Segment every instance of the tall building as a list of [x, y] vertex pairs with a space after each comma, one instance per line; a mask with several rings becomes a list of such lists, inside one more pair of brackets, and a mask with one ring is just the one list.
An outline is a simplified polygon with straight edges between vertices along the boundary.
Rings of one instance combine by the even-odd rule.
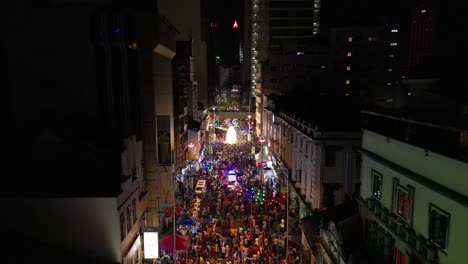
[[208, 25], [207, 16], [207, 0], [201, 0], [191, 1], [179, 0], [175, 1], [169, 0], [159, 0], [158, 5], [160, 14], [168, 18], [174, 26], [179, 32], [176, 36], [177, 41], [187, 41], [191, 42], [191, 55], [193, 59], [193, 74], [192, 83], [198, 91], [196, 103], [201, 102], [205, 108], [208, 107], [208, 89], [207, 50], [208, 46], [207, 29]]
[[433, 6], [422, 4], [412, 9], [410, 25], [409, 48], [408, 64], [410, 69], [410, 71], [425, 65], [432, 66], [434, 38], [434, 22], [437, 18], [437, 10], [435, 10]]
[[186, 166], [186, 159], [188, 132], [189, 112], [194, 112], [189, 110], [192, 106], [193, 102], [188, 101], [190, 98], [195, 96], [189, 94], [192, 93], [191, 70], [192, 61], [191, 52], [191, 46], [189, 41], [176, 41], [176, 54], [173, 60], [173, 88], [175, 127], [175, 156], [174, 165], [176, 170], [180, 170]]
[[[152, 57], [141, 56], [140, 48], [145, 47], [144, 39], [138, 34], [140, 28], [145, 26], [155, 29], [143, 17], [154, 19], [158, 12], [152, 2], [140, 3], [139, 7], [115, 5], [111, 2], [89, 1], [85, 4], [77, 2], [64, 5], [57, 0], [34, 4], [31, 20], [21, 15], [24, 10], [12, 9], [8, 19], [15, 30], [7, 32], [8, 36], [23, 41], [31, 37], [45, 41], [33, 47], [27, 61], [23, 56], [25, 50], [18, 46], [7, 46], [10, 91], [14, 105], [11, 141], [16, 143], [12, 153], [28, 149], [27, 153], [14, 157], [10, 164], [16, 168], [16, 175], [10, 186], [22, 186], [8, 190], [5, 195], [22, 199], [8, 198], [8, 205], [13, 215], [22, 216], [27, 211], [27, 217], [4, 218], [2, 223], [9, 227], [6, 231], [16, 249], [11, 254], [14, 259], [6, 262], [27, 262], [29, 257], [34, 256], [51, 263], [66, 261], [72, 263], [134, 263], [142, 261], [142, 241], [139, 235], [140, 231], [147, 226], [147, 205], [149, 198], [146, 188], [146, 172], [143, 160], [144, 141], [142, 101], [144, 82], [140, 77], [142, 62]], [[29, 254], [16, 254], [17, 250], [26, 250]], [[29, 89], [31, 83], [36, 83], [36, 89]], [[21, 164], [23, 168], [19, 170], [13, 164]], [[35, 226], [26, 232], [24, 226]], [[33, 30], [26, 34], [25, 27]]]
[[244, 6], [243, 1], [231, 1], [209, 1], [208, 16], [209, 20], [207, 33], [208, 37], [208, 58], [209, 86], [210, 93], [212, 98], [210, 98], [211, 105], [216, 105], [215, 97], [220, 95], [221, 90], [220, 83], [220, 66], [225, 67], [239, 67], [245, 63], [244, 32], [245, 27], [243, 14]]

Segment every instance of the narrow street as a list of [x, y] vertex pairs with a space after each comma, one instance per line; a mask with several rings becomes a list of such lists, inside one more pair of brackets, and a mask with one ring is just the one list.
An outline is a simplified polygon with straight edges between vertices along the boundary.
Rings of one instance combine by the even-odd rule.
[[[286, 237], [297, 237], [297, 234], [287, 234], [287, 199], [285, 190], [273, 173], [264, 173], [262, 164], [257, 164], [255, 157], [251, 152], [252, 143], [242, 139], [236, 144], [226, 144], [223, 136], [219, 136], [210, 143], [213, 155], [207, 154], [201, 165], [200, 174], [194, 181], [194, 186], [199, 182], [201, 187], [205, 181], [205, 190], [194, 192], [194, 187], [188, 196], [186, 194], [184, 199], [188, 212], [193, 218], [196, 225], [189, 234], [190, 242], [187, 250], [178, 252], [177, 263], [299, 263], [299, 247], [293, 241], [287, 241]], [[289, 228], [297, 232], [297, 228]]]

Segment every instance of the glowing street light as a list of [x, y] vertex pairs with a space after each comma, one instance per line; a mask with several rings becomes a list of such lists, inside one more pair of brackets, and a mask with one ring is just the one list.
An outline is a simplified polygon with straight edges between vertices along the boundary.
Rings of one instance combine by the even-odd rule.
[[237, 134], [234, 127], [231, 125], [228, 129], [226, 136], [226, 143], [229, 144], [236, 144], [237, 142]]

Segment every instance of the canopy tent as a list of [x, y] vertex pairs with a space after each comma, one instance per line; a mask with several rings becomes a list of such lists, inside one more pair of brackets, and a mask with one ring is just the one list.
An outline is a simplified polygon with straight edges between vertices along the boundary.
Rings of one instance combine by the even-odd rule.
[[[174, 235], [172, 234], [165, 234], [161, 240], [160, 239], [159, 248], [160, 250], [164, 250], [172, 252], [174, 247]], [[188, 246], [189, 242], [189, 236], [187, 236], [175, 235], [175, 246], [176, 250], [186, 250]]]
[[194, 226], [195, 224], [195, 220], [190, 215], [186, 214], [182, 214], [178, 219], [176, 223], [179, 225], [190, 226]]

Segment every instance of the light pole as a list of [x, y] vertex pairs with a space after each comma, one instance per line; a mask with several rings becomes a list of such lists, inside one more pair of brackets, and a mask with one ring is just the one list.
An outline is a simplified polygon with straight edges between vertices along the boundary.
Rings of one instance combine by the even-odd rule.
[[173, 263], [177, 263], [176, 254], [176, 216], [175, 218], [176, 212], [176, 208], [175, 189], [175, 180], [174, 173], [171, 174], [172, 181], [171, 179], [173, 204], [172, 221], [173, 219], [173, 252], [172, 250], [173, 256]]

